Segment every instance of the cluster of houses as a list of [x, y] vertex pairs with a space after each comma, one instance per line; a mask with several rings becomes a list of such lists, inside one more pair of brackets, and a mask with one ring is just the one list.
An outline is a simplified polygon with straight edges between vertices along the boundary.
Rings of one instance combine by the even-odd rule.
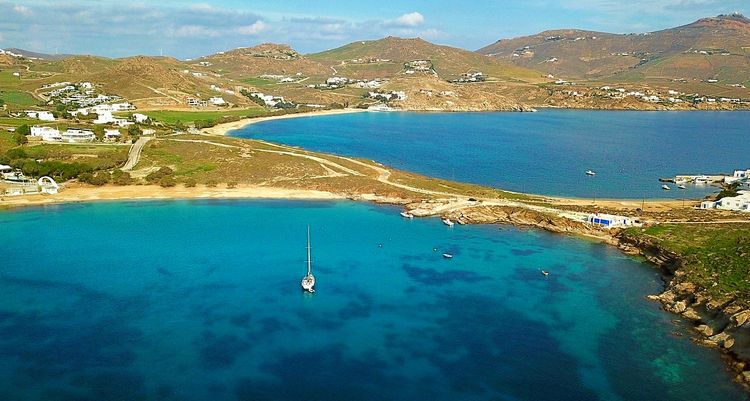
[[93, 83], [89, 82], [72, 83], [68, 82], [58, 82], [44, 85], [41, 89], [58, 88], [42, 94], [44, 96], [66, 105], [71, 104], [75, 104], [82, 108], [85, 108], [102, 104], [115, 102], [121, 100], [120, 96], [100, 94], [95, 94], [95, 87]]
[[[725, 197], [715, 201], [708, 200], [701, 202], [700, 209], [714, 209], [750, 212], [750, 189], [740, 189], [737, 196], [729, 197]], [[731, 176], [723, 175], [707, 176], [709, 175], [695, 176], [677, 176], [675, 180], [683, 182], [691, 181], [697, 183], [712, 183], [739, 184], [745, 187], [750, 187], [750, 169], [745, 170], [735, 170]]]
[[[57, 129], [47, 126], [35, 126], [31, 128], [31, 136], [40, 138], [44, 141], [49, 142], [56, 142], [79, 143], [92, 142], [97, 138], [92, 130], [70, 128], [63, 132]], [[117, 140], [120, 136], [118, 129], [113, 131], [117, 131]], [[113, 133], [109, 133], [109, 135], [113, 135]], [[107, 130], [108, 132], [112, 130]]]
[[352, 59], [345, 62], [342, 62], [342, 64], [346, 63], [353, 64], [367, 64], [386, 63], [391, 62], [393, 61], [389, 59], [373, 58], [359, 58], [357, 59]]
[[[609, 86], [603, 86], [598, 89], [607, 97], [611, 99], [622, 99], [630, 97], [646, 102], [653, 103], [667, 103], [676, 104], [686, 102], [690, 102], [695, 104], [702, 103], [716, 104], [718, 103], [739, 105], [745, 103], [742, 99], [736, 98], [728, 98], [724, 97], [718, 98], [703, 96], [697, 93], [693, 94], [687, 94], [670, 89], [665, 93], [652, 91], [644, 92], [635, 90], [629, 91], [624, 88], [617, 88]], [[561, 79], [557, 79], [554, 83], [558, 85], [567, 86], [574, 86], [577, 84]], [[564, 94], [575, 97], [582, 97], [583, 93], [577, 91], [567, 90], [563, 90]]]
[[728, 51], [723, 49], [704, 49], [706, 50], [692, 49], [694, 50], [690, 50], [683, 52], [686, 54], [690, 54], [690, 53], [694, 54], [707, 55], [714, 55], [729, 56], [732, 54]]
[[307, 85], [308, 88], [321, 89], [338, 89], [348, 85], [354, 87], [364, 89], [375, 89], [380, 88], [385, 80], [378, 78], [371, 80], [354, 80], [344, 77], [333, 76], [327, 79], [325, 83]]
[[482, 72], [472, 72], [463, 74], [458, 78], [453, 80], [450, 82], [459, 83], [483, 82], [484, 82], [485, 78]]
[[221, 97], [212, 97], [207, 100], [203, 100], [198, 98], [194, 98], [190, 97], [191, 98], [187, 98], [186, 103], [188, 106], [197, 108], [208, 107], [209, 105], [216, 106], [226, 106], [227, 102]]
[[393, 100], [399, 101], [406, 100], [408, 95], [403, 91], [389, 91], [385, 92], [381, 91], [373, 92], [371, 91], [366, 94], [366, 97], [381, 101], [386, 102]]
[[280, 108], [284, 105], [291, 104], [286, 102], [284, 98], [277, 96], [269, 95], [259, 92], [245, 92], [248, 97], [257, 99], [263, 103], [266, 107]]
[[429, 60], [415, 60], [404, 63], [405, 70], [404, 73], [408, 75], [414, 74], [418, 72], [422, 72], [436, 74], [433, 67], [433, 63]]

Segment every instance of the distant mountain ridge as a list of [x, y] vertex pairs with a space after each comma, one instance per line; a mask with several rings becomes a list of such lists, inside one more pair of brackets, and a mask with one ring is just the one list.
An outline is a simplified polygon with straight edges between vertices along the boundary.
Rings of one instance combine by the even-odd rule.
[[510, 62], [517, 65], [541, 70], [547, 73], [572, 78], [610, 78], [615, 77], [635, 80], [659, 77], [671, 79], [715, 80], [738, 83], [750, 80], [750, 20], [739, 13], [701, 19], [690, 24], [654, 32], [639, 34], [615, 34], [572, 29], [552, 30], [529, 36], [501, 40], [478, 50], [479, 53]]
[[17, 48], [10, 48], [6, 49], [0, 49], [0, 54], [6, 54], [25, 57], [26, 58], [48, 60], [58, 60], [66, 58], [73, 57], [73, 55], [67, 54], [54, 54], [56, 55], [35, 52]]

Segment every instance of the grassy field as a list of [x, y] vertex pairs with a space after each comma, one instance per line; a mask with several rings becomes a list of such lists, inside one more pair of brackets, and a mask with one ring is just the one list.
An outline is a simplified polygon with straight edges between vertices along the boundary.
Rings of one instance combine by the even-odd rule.
[[266, 109], [259, 107], [254, 108], [237, 110], [203, 111], [174, 111], [170, 110], [156, 111], [148, 111], [142, 113], [147, 115], [153, 120], [168, 124], [174, 124], [178, 121], [187, 124], [197, 121], [215, 121], [223, 117], [257, 117], [265, 115], [269, 113]]
[[712, 295], [721, 297], [732, 296], [746, 304], [750, 304], [750, 224], [707, 224], [705, 225], [661, 225], [650, 227], [644, 230], [634, 228], [627, 231], [630, 236], [647, 238], [667, 249], [681, 255], [686, 261], [684, 269], [687, 275], [687, 280], [708, 289]]
[[0, 88], [17, 87], [21, 83], [21, 79], [12, 75], [13, 74], [13, 70], [2, 70], [0, 73]]
[[16, 142], [13, 139], [13, 134], [4, 130], [0, 130], [0, 154], [4, 153], [9, 149], [16, 146]]
[[42, 124], [37, 124], [41, 121], [38, 120], [26, 118], [4, 117], [0, 117], [0, 125], [16, 127], [25, 124], [30, 125], [28, 126], [35, 125], [44, 125]]
[[24, 149], [28, 157], [35, 159], [53, 160], [70, 163], [75, 162], [85, 164], [91, 166], [94, 170], [114, 168], [123, 165], [127, 159], [129, 146], [107, 145], [77, 144], [42, 144], [40, 145], [25, 146]]
[[27, 92], [8, 90], [10, 91], [0, 91], [0, 98], [9, 106], [18, 106], [22, 107], [35, 105], [41, 101], [36, 99]]
[[242, 82], [253, 86], [260, 87], [264, 86], [275, 85], [276, 83], [277, 82], [271, 80], [260, 78], [253, 77], [249, 77], [239, 80]]

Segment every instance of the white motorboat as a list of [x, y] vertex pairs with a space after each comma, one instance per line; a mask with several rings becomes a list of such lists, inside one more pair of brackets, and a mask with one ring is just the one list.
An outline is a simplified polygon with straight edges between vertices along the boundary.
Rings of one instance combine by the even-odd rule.
[[445, 218], [443, 219], [442, 220], [443, 224], [448, 225], [446, 226], [452, 227], [454, 226], [454, 222], [449, 219]]
[[683, 184], [678, 184], [677, 187], [679, 189], [686, 189], [686, 186]]
[[586, 173], [586, 175], [591, 176], [595, 176], [596, 174], [597, 173], [591, 170], [587, 170]]
[[442, 256], [447, 259], [452, 259], [453, 257], [453, 255], [449, 253], [443, 253], [443, 255]]
[[671, 189], [667, 184], [663, 184], [665, 185], [662, 185], [662, 189], [665, 190], [671, 190]]
[[401, 212], [400, 215], [405, 218], [412, 219], [415, 217], [410, 213], [406, 212]]
[[307, 292], [311, 293], [315, 293], [315, 288], [316, 281], [314, 276], [311, 270], [311, 258], [310, 235], [309, 227], [308, 225], [307, 240], [307, 274], [302, 278], [301, 283], [302, 289]]

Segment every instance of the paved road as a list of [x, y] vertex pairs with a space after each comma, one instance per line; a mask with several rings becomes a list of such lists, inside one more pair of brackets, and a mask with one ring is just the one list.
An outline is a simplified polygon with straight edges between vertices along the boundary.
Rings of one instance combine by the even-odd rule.
[[128, 154], [128, 159], [124, 166], [123, 165], [122, 171], [131, 171], [137, 164], [140, 158], [141, 153], [143, 148], [145, 144], [154, 137], [149, 137], [141, 136], [131, 147]]

